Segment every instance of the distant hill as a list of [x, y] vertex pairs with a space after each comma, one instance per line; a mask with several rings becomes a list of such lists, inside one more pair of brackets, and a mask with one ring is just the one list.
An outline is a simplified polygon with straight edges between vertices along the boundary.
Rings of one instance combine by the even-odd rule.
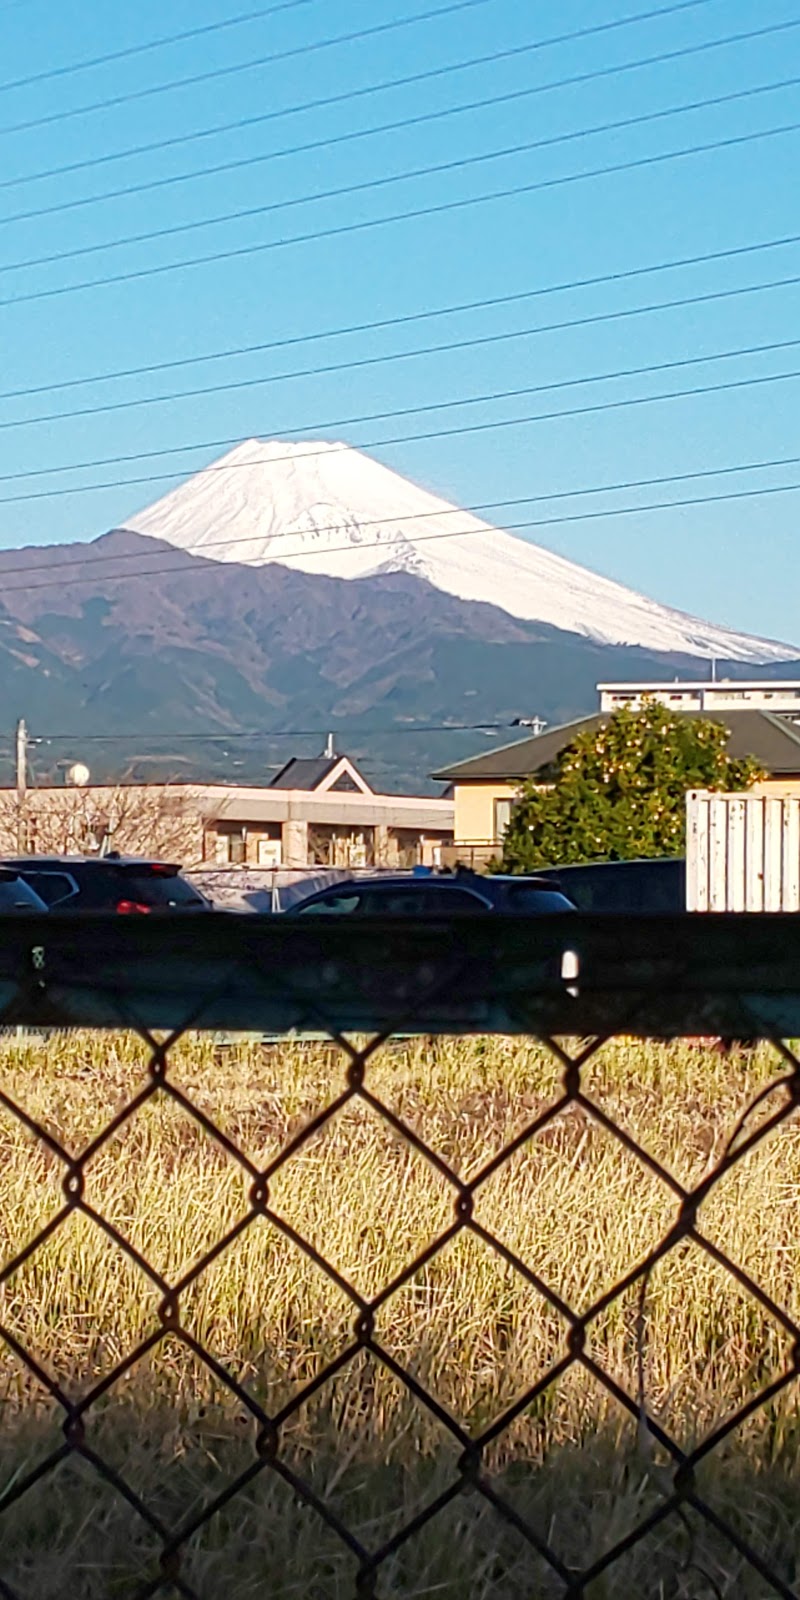
[[[537, 714], [552, 724], [594, 707], [598, 678], [697, 676], [699, 662], [692, 655], [613, 645], [445, 593], [417, 573], [400, 571], [348, 579], [312, 574], [273, 563], [257, 566], [205, 560], [148, 536], [117, 530], [93, 542], [0, 553], [0, 690], [7, 728], [6, 753], [16, 717], [24, 714], [34, 736], [69, 733], [69, 740], [34, 746], [35, 771], [43, 778], [57, 771], [57, 762], [85, 759], [97, 778], [121, 773], [263, 781], [292, 753], [314, 753], [327, 730], [360, 761], [374, 782], [390, 789], [421, 789], [433, 768], [514, 737], [512, 719]], [[499, 734], [425, 732], [431, 724], [490, 722], [503, 724]], [[229, 737], [215, 741], [182, 740], [180, 735], [212, 732]], [[255, 730], [273, 730], [268, 739], [234, 737]], [[308, 730], [308, 736], [277, 737], [281, 730]], [[800, 660], [782, 665], [784, 676], [800, 669]], [[110, 734], [108, 742], [90, 744], [88, 735]], [[747, 674], [777, 670], [747, 663]]]

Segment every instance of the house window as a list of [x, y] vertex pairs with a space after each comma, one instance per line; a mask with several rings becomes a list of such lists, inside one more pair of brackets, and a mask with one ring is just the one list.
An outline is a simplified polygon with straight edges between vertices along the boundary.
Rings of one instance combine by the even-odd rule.
[[241, 825], [222, 825], [217, 832], [215, 851], [216, 861], [221, 864], [242, 864], [246, 858], [246, 829]]
[[423, 858], [422, 841], [421, 836], [414, 830], [396, 829], [390, 831], [390, 863], [402, 869], [409, 869], [421, 863]]
[[501, 842], [509, 825], [512, 805], [512, 801], [508, 799], [501, 799], [494, 802], [494, 842]]
[[374, 829], [370, 827], [356, 830], [321, 824], [309, 827], [308, 842], [309, 862], [314, 865], [347, 868], [360, 868], [374, 865]]

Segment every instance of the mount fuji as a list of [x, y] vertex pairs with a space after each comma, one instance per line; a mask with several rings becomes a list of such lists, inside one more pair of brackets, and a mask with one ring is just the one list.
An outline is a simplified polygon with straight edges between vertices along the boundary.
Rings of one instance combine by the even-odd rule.
[[293, 443], [252, 439], [241, 444], [125, 523], [125, 530], [158, 539], [207, 560], [260, 567], [273, 563], [311, 573], [350, 580], [401, 571], [425, 580], [436, 589], [461, 600], [484, 602], [515, 618], [543, 624], [601, 645], [632, 646], [659, 653], [763, 665], [796, 657], [798, 649], [717, 626], [661, 604], [528, 541], [501, 530], [424, 489], [345, 443], [308, 441]]

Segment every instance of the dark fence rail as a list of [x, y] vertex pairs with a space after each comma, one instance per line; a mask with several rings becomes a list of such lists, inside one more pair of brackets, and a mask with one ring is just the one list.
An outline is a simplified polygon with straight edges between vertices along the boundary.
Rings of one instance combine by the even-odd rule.
[[[749, 1036], [800, 1033], [800, 918], [768, 915], [736, 916], [431, 918], [409, 926], [396, 919], [288, 919], [217, 914], [194, 918], [98, 916], [0, 919], [0, 1006], [9, 1022], [59, 1026], [256, 1029], [279, 1033], [323, 1027], [328, 1031], [404, 1030], [422, 1033], [635, 1033], [665, 1037], [704, 1033]], [[580, 958], [578, 979], [562, 978], [562, 957], [571, 950]]]
[[[705, 1208], [771, 1136], [785, 1135], [800, 1101], [800, 1060], [788, 1041], [800, 1032], [800, 920], [780, 917], [439, 919], [416, 925], [209, 917], [9, 919], [0, 926], [0, 1023], [44, 1032], [43, 1051], [60, 1047], [48, 1029], [127, 1029], [139, 1036], [139, 1075], [90, 1139], [78, 1146], [28, 1103], [24, 1072], [0, 1069], [0, 1109], [60, 1180], [61, 1202], [31, 1237], [14, 1238], [13, 1218], [3, 1215], [9, 1246], [0, 1270], [0, 1341], [61, 1424], [61, 1442], [15, 1464], [0, 1487], [0, 1596], [40, 1600], [12, 1537], [30, 1497], [43, 1496], [39, 1541], [57, 1564], [48, 1594], [194, 1597], [308, 1594], [312, 1599], [457, 1593], [465, 1600], [603, 1597], [629, 1591], [631, 1561], [645, 1551], [634, 1592], [658, 1600], [800, 1595], [799, 1497], [788, 1489], [780, 1538], [761, 1542], [749, 1502], [759, 1500], [758, 1478], [729, 1455], [744, 1427], [769, 1419], [771, 1461], [784, 1451], [800, 1366], [800, 1331], [792, 1306], [704, 1225]], [[655, 1238], [614, 1281], [579, 1305], [541, 1263], [534, 1226], [530, 1255], [511, 1243], [482, 1207], [493, 1182], [546, 1154], [569, 1117], [579, 1119], [572, 1172], [593, 1129], [666, 1194], [670, 1206]], [[356, 1111], [370, 1118], [449, 1194], [447, 1219], [386, 1280], [366, 1290], [282, 1209], [280, 1184], [293, 1163], [302, 1160], [313, 1188], [315, 1142]], [[516, 1396], [469, 1426], [440, 1399], [429, 1371], [387, 1346], [380, 1318], [403, 1294], [427, 1295], [421, 1342], [438, 1318], [469, 1318], [430, 1277], [465, 1239], [539, 1300], [557, 1329], [540, 1370], [523, 1373]], [[666, 1040], [695, 1036], [768, 1041], [776, 1062], [700, 1174], [691, 1179], [628, 1126], [623, 1102], [610, 1112], [586, 1080], [610, 1035]], [[349, 1332], [336, 1353], [319, 1357], [322, 1329], [305, 1323], [297, 1335], [317, 1351], [316, 1363], [279, 1406], [241, 1374], [232, 1350], [220, 1356], [211, 1326], [196, 1328], [187, 1308], [203, 1277], [264, 1223], [349, 1305]], [[154, 1263], [89, 1180], [99, 1158], [110, 1158], [140, 1116], [165, 1103], [242, 1174], [242, 1214], [181, 1273]], [[176, 1515], [163, 1488], [139, 1480], [108, 1445], [108, 1406], [166, 1341], [180, 1346], [235, 1403], [250, 1431], [247, 1461]], [[692, 1250], [753, 1306], [751, 1384], [690, 1444], [649, 1405], [646, 1380], [652, 1284], [665, 1263], [682, 1261]], [[493, 1033], [541, 1041], [521, 1102], [527, 1109], [521, 1125], [465, 1167], [418, 1114], [374, 1088], [373, 1066], [388, 1038]], [[37, 1260], [76, 1220], [100, 1229], [155, 1296], [151, 1317], [129, 1350], [116, 1351], [103, 1372], [71, 1383], [56, 1375], [10, 1313], [38, 1281], [45, 1323], [62, 1294], [57, 1273], [36, 1280]], [[209, 1104], [210, 1084], [192, 1090], [172, 1067], [187, 1029], [327, 1034], [333, 1063], [321, 1101], [311, 1102], [263, 1163]], [[632, 1464], [612, 1447], [606, 1482], [580, 1493], [569, 1554], [527, 1490], [551, 1469], [524, 1453], [496, 1472], [493, 1454], [523, 1420], [544, 1429], [551, 1395], [574, 1378], [594, 1385], [632, 1424], [639, 1444]], [[429, 1446], [419, 1448], [431, 1492], [408, 1505], [401, 1470], [388, 1481], [396, 1519], [390, 1534], [375, 1532], [332, 1493], [374, 1424], [378, 1387], [357, 1375], [368, 1359], [441, 1434], [451, 1452], [440, 1472]], [[75, 1462], [131, 1515], [153, 1550], [104, 1577], [57, 1536], [60, 1473]], [[256, 1490], [274, 1479], [304, 1519], [295, 1537], [311, 1549], [306, 1581], [285, 1574], [267, 1511], [267, 1553], [259, 1576], [236, 1579], [237, 1547], [256, 1539]], [[329, 1461], [323, 1477], [292, 1441], [301, 1411], [328, 1396], [342, 1462]], [[440, 1526], [445, 1569], [426, 1587], [402, 1566], [408, 1553]], [[447, 1564], [476, 1535], [476, 1507], [492, 1522], [471, 1575], [449, 1586]], [[636, 1356], [630, 1383], [607, 1360], [607, 1325], [616, 1317]], [[708, 1490], [703, 1469], [723, 1455], [737, 1485], [734, 1510]], [[733, 1358], [720, 1302], [708, 1362], [717, 1376]], [[784, 1354], [762, 1372], [762, 1319], [776, 1329]], [[645, 1554], [665, 1533], [680, 1556], [659, 1573]], [[282, 1053], [263, 1054], [263, 1098], [280, 1083]], [[198, 1574], [191, 1553], [204, 1538], [221, 1563]], [[97, 1352], [110, 1341], [89, 1307], [80, 1311]], [[688, 1063], [685, 1091], [700, 1118], [704, 1091]], [[796, 1244], [799, 1189], [788, 1189], [790, 1252]], [[503, 1552], [512, 1537], [527, 1554], [519, 1573]], [[613, 1508], [625, 1473], [628, 1519], [621, 1526]], [[384, 1213], [412, 1179], [405, 1173], [385, 1192]], [[491, 1361], [505, 1360], [501, 1318], [494, 1330]], [[600, 1553], [588, 1522], [597, 1514], [606, 1524]], [[365, 1460], [358, 1479], [396, 1471]], [[339, 1557], [313, 1553], [322, 1536], [343, 1554]], [[351, 1161], [365, 1160], [363, 1140], [353, 1144]], [[562, 1197], [569, 1239], [570, 1184]], [[707, 1539], [731, 1558], [705, 1555]]]

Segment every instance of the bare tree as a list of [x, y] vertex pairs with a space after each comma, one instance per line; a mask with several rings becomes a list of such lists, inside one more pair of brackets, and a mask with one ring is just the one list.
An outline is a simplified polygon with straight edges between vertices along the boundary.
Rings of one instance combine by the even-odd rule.
[[128, 785], [30, 789], [21, 800], [13, 790], [0, 791], [0, 851], [4, 854], [24, 853], [98, 853], [110, 849], [133, 855], [155, 855], [192, 865], [203, 860], [205, 827], [211, 819], [202, 806], [202, 791], [185, 786]]

